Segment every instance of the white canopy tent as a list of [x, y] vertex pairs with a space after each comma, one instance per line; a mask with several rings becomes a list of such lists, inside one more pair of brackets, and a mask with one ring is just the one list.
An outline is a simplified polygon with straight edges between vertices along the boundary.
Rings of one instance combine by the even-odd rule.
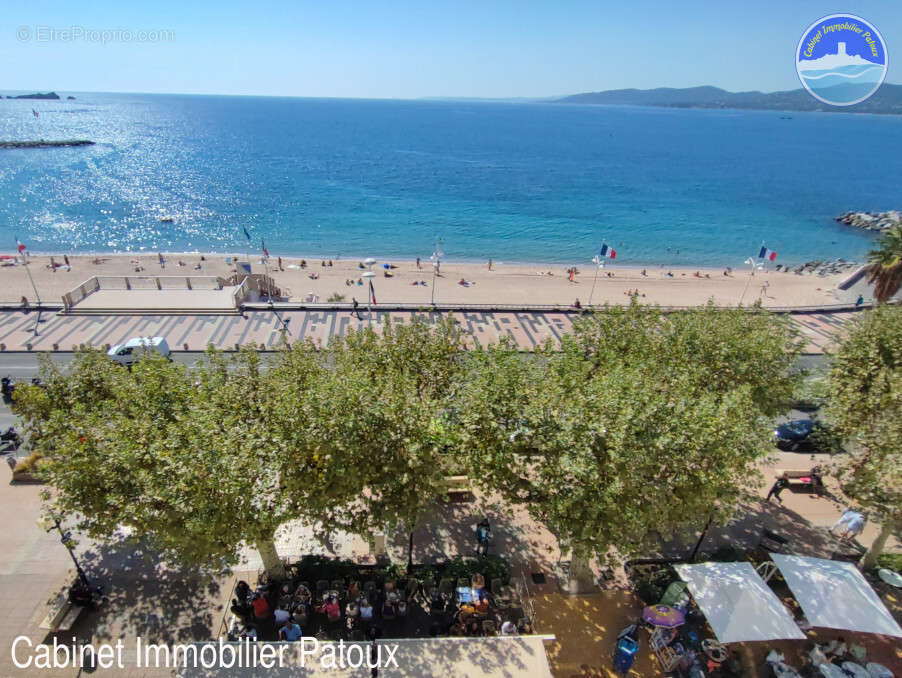
[[855, 565], [851, 563], [807, 557], [773, 554], [772, 558], [801, 607], [809, 623], [813, 626], [902, 637], [902, 630]]
[[802, 639], [806, 638], [782, 603], [748, 562], [707, 562], [709, 563], [674, 565], [676, 572], [687, 584], [690, 592], [706, 618], [718, 640], [723, 643], [785, 639]]

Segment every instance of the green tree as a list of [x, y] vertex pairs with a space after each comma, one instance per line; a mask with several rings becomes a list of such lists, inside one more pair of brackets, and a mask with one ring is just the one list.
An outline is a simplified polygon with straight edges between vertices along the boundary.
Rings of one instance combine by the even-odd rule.
[[150, 541], [165, 554], [185, 562], [209, 564], [235, 560], [241, 543], [256, 545], [269, 575], [282, 576], [282, 565], [274, 545], [274, 532], [286, 520], [299, 517], [319, 518], [325, 504], [320, 484], [310, 484], [310, 493], [284, 491], [286, 479], [311, 470], [324, 476], [330, 474], [326, 464], [308, 446], [299, 446], [297, 430], [307, 426], [302, 401], [308, 393], [315, 393], [322, 371], [310, 345], [298, 345], [280, 355], [276, 369], [262, 371], [259, 354], [251, 347], [229, 358], [211, 350], [205, 361], [191, 370], [151, 353], [129, 370], [114, 364], [99, 350], [81, 351], [65, 373], [44, 358], [40, 369], [46, 388], [29, 387], [16, 394], [14, 409], [23, 419], [32, 447], [46, 455], [42, 465], [54, 490], [51, 500], [56, 511], [77, 516], [79, 528], [93, 538], [110, 539], [121, 526]]
[[879, 243], [879, 248], [869, 252], [869, 264], [867, 268], [868, 283], [874, 285], [874, 297], [880, 303], [885, 303], [897, 293], [902, 285], [902, 226], [896, 226], [882, 233]]
[[463, 340], [452, 318], [445, 318], [435, 324], [416, 320], [408, 324], [392, 323], [388, 316], [380, 334], [367, 327], [335, 339], [329, 346], [330, 366], [327, 386], [321, 390], [320, 414], [314, 435], [317, 445], [344, 459], [357, 487], [350, 491], [357, 503], [344, 512], [345, 519], [335, 522], [357, 532], [403, 525], [409, 535], [408, 564], [413, 564], [413, 534], [420, 517], [445, 494], [447, 476], [461, 471], [454, 411], [465, 361]]
[[720, 522], [732, 514], [745, 487], [758, 476], [755, 464], [767, 450], [771, 419], [790, 399], [797, 379], [789, 371], [802, 345], [787, 319], [755, 309], [722, 311], [709, 307], [670, 314], [634, 303], [627, 308], [613, 307], [581, 318], [556, 352], [549, 343], [539, 348], [531, 358], [523, 361], [510, 346], [500, 345], [476, 356], [464, 400], [468, 405], [461, 421], [465, 442], [487, 488], [499, 488], [510, 500], [525, 504], [535, 518], [543, 522], [573, 554], [573, 576], [585, 585], [591, 559], [638, 554], [649, 543], [704, 524], [711, 517]]
[[862, 560], [862, 566], [868, 568], [874, 566], [890, 535], [902, 526], [902, 306], [881, 306], [859, 316], [851, 325], [833, 357], [829, 382], [829, 412], [837, 430], [851, 442], [851, 457], [839, 467], [839, 476], [843, 490], [881, 521], [881, 532]]

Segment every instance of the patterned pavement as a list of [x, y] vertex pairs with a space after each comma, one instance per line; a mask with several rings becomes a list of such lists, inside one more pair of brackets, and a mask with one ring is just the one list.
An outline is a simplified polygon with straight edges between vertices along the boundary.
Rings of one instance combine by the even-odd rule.
[[[33, 333], [37, 314], [12, 311], [0, 313], [0, 350], [68, 351], [82, 343], [98, 346], [119, 344], [134, 336], [165, 336], [174, 350], [203, 350], [211, 343], [219, 348], [232, 349], [237, 345], [252, 342], [269, 347], [275, 347], [281, 340], [284, 320], [289, 342], [310, 338], [325, 345], [331, 337], [371, 324], [378, 329], [389, 315], [393, 321], [410, 322], [415, 317], [436, 319], [445, 314], [408, 311], [374, 313], [370, 322], [362, 310], [360, 321], [347, 311], [292, 310], [276, 313], [269, 311], [248, 311], [241, 315], [64, 315], [42, 312], [37, 337]], [[572, 327], [572, 314], [564, 312], [476, 312], [458, 311], [453, 315], [478, 345], [484, 346], [506, 336], [512, 338], [521, 350], [529, 350], [547, 338], [557, 340]], [[831, 344], [833, 335], [854, 312], [795, 314], [793, 318], [809, 341], [808, 353], [820, 353]]]

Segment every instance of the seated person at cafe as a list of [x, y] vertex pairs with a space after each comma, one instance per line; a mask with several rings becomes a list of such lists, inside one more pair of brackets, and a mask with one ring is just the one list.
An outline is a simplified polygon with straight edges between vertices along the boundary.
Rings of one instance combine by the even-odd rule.
[[475, 612], [479, 614], [487, 614], [489, 610], [489, 603], [487, 598], [481, 598], [474, 603]]
[[251, 589], [248, 583], [243, 580], [241, 580], [237, 583], [235, 593], [239, 601], [244, 602], [248, 601], [252, 594]]
[[360, 595], [360, 591], [359, 582], [355, 580], [352, 580], [347, 588], [346, 593], [346, 599], [349, 601], [354, 601], [358, 599]]
[[395, 603], [387, 598], [384, 602], [382, 606], [382, 617], [390, 617], [395, 616]]
[[326, 615], [329, 622], [335, 622], [339, 620], [341, 616], [341, 611], [337, 601], [334, 597], [329, 596], [317, 611]]
[[302, 636], [302, 631], [299, 625], [292, 621], [288, 621], [279, 629], [279, 640], [286, 641], [296, 641]]
[[468, 622], [466, 629], [466, 635], [471, 636], [482, 636], [482, 630], [481, 626], [478, 621], [474, 620]]
[[302, 625], [306, 625], [308, 620], [309, 608], [306, 604], [298, 604], [293, 608], [292, 613], [292, 618], [298, 623]]
[[278, 602], [278, 607], [287, 610], [291, 608], [293, 597], [290, 592], [290, 588], [288, 584], [282, 586]]
[[257, 620], [264, 620], [270, 617], [271, 612], [271, 608], [265, 595], [261, 593], [257, 593], [254, 598], [252, 604], [254, 616]]
[[289, 620], [291, 616], [290, 612], [286, 609], [279, 607], [274, 610], [274, 621], [277, 626], [279, 626], [285, 623]]
[[359, 608], [359, 614], [361, 620], [372, 620], [373, 616], [373, 609], [368, 600], [365, 597], [361, 602]]
[[294, 598], [295, 604], [302, 603], [306, 605], [309, 605], [312, 598], [312, 593], [307, 586], [300, 584], [297, 588], [294, 594]]

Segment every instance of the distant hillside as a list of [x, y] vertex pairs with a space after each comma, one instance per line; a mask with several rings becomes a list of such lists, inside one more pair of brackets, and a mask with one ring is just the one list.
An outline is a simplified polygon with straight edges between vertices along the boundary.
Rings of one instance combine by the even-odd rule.
[[556, 99], [556, 103], [615, 105], [634, 105], [691, 108], [721, 108], [804, 111], [856, 112], [890, 114], [902, 114], [902, 85], [884, 83], [872, 97], [861, 103], [846, 107], [837, 107], [824, 104], [813, 97], [805, 89], [767, 93], [755, 91], [745, 92], [731, 92], [712, 86], [704, 86], [680, 89], [670, 88], [660, 88], [647, 90], [625, 89], [578, 94]]

